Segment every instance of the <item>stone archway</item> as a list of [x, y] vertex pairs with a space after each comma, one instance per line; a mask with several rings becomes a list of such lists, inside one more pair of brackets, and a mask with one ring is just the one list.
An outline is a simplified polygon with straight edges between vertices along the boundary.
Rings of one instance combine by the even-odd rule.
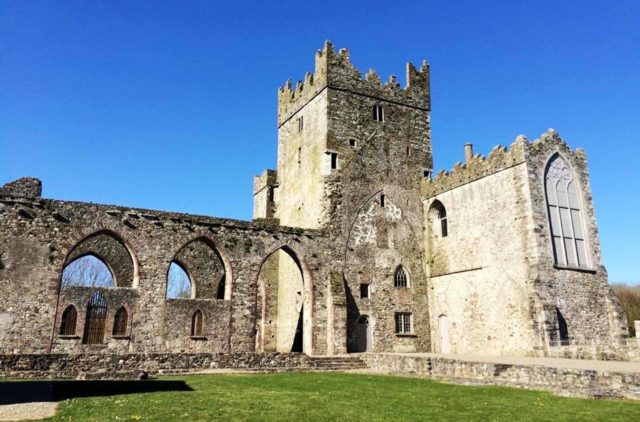
[[356, 352], [370, 352], [372, 349], [372, 336], [371, 323], [370, 319], [367, 315], [363, 315], [358, 318], [356, 333], [357, 339], [357, 343]]
[[300, 352], [311, 353], [311, 309], [312, 305], [311, 290], [311, 282], [308, 271], [295, 252], [287, 247], [282, 247], [269, 254], [262, 264], [258, 276], [256, 327], [256, 350], [261, 352], [274, 351], [286, 353], [293, 352]]

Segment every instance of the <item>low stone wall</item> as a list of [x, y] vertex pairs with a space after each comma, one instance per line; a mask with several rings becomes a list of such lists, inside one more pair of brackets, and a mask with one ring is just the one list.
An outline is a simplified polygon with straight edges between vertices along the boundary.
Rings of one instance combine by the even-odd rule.
[[257, 353], [246, 353], [216, 354], [212, 353], [180, 354], [163, 353], [165, 354], [131, 354], [113, 355], [91, 354], [37, 354], [15, 355], [0, 355], [0, 378], [40, 378], [44, 379], [89, 377], [102, 379], [131, 378], [140, 373], [155, 374], [163, 372], [195, 371], [205, 369], [275, 369], [304, 367], [308, 366], [309, 357], [303, 354]]
[[466, 361], [439, 357], [384, 354], [365, 354], [361, 356], [372, 371], [426, 377], [459, 383], [506, 385], [509, 386], [552, 391], [562, 395], [640, 399], [640, 373], [606, 372], [592, 370], [563, 368], [534, 365], [522, 365]]

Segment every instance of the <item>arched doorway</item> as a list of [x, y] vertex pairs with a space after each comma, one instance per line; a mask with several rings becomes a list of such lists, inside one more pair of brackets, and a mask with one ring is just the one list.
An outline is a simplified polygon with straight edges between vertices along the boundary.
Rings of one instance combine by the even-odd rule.
[[311, 353], [311, 284], [308, 273], [295, 253], [289, 247], [282, 247], [273, 252], [263, 261], [258, 276], [256, 324], [256, 351], [299, 352]]
[[356, 332], [357, 338], [357, 352], [367, 352], [371, 351], [372, 347], [372, 339], [370, 318], [366, 314], [359, 317], [357, 324]]
[[449, 328], [448, 317], [445, 315], [440, 315], [438, 319], [438, 323], [440, 338], [440, 352], [446, 354], [451, 353], [451, 344]]

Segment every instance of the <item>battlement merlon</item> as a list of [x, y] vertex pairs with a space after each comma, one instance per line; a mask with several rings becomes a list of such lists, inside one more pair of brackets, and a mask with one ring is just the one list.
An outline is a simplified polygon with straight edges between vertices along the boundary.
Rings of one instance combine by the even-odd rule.
[[304, 80], [300, 81], [293, 87], [290, 79], [278, 91], [278, 127], [288, 120], [319, 93], [328, 87], [333, 89], [342, 90], [391, 102], [427, 110], [431, 109], [429, 65], [425, 60], [419, 70], [411, 63], [406, 64], [406, 85], [403, 89], [398, 82], [395, 75], [391, 75], [386, 83], [383, 83], [372, 68], [363, 79], [361, 72], [350, 62], [350, 53], [348, 49], [341, 49], [336, 53], [330, 41], [326, 41], [323, 48], [316, 53], [314, 74], [306, 72]]
[[586, 169], [586, 155], [583, 149], [578, 148], [573, 151], [554, 129], [549, 129], [537, 139], [531, 142], [523, 135], [518, 136], [509, 148], [499, 145], [495, 146], [487, 157], [478, 154], [473, 155], [467, 163], [463, 164], [459, 162], [449, 171], [440, 170], [433, 179], [423, 179], [421, 190], [423, 199], [428, 199], [447, 191], [526, 162], [531, 158], [542, 155], [547, 158], [555, 152], [559, 152], [572, 161], [581, 171]]

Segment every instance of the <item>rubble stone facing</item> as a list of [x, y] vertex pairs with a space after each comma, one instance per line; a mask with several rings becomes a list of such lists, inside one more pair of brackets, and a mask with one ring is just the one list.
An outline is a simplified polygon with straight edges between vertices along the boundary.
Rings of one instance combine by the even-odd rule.
[[529, 389], [548, 390], [562, 395], [595, 397], [600, 398], [617, 398], [640, 399], [640, 374], [635, 373], [551, 367], [536, 365], [524, 365], [471, 361], [431, 356], [382, 354], [364, 354], [362, 358], [373, 372], [377, 372], [424, 377], [457, 383], [470, 384], [486, 384], [515, 386]]

